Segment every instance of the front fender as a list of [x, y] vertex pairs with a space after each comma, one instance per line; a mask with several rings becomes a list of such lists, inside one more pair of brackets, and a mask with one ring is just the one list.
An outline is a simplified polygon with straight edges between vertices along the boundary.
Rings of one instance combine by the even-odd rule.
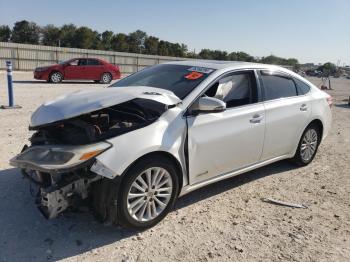
[[152, 124], [142, 128], [108, 140], [113, 146], [113, 147], [103, 153], [96, 158], [98, 164], [104, 166], [108, 172], [107, 177], [112, 179], [123, 174], [126, 169], [136, 160], [149, 153], [161, 151], [169, 153], [177, 159], [181, 165], [183, 170], [185, 169], [184, 144], [187, 130], [185, 121], [178, 112], [180, 110], [173, 108], [172, 110], [168, 110], [165, 114]]

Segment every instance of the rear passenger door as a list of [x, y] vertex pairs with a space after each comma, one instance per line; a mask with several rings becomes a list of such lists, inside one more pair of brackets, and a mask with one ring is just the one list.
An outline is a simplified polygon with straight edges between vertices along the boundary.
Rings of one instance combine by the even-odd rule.
[[284, 73], [280, 72], [274, 72], [262, 70], [260, 73], [260, 78], [263, 88], [266, 121], [265, 138], [262, 157], [262, 161], [274, 158], [279, 156], [291, 154], [297, 146], [301, 135], [307, 123], [308, 123], [311, 112], [311, 104], [308, 96], [300, 93], [298, 94], [298, 90], [296, 80]]
[[95, 59], [87, 59], [87, 64], [85, 67], [85, 79], [92, 80], [99, 80], [103, 72], [103, 66], [99, 60]]

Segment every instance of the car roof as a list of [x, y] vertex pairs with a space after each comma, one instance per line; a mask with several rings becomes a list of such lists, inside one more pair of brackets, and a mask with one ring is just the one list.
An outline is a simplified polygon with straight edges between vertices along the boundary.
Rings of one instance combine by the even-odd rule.
[[183, 60], [179, 61], [173, 61], [165, 63], [166, 64], [182, 65], [193, 66], [204, 67], [218, 70], [221, 69], [236, 69], [247, 68], [268, 69], [272, 69], [276, 70], [276, 69], [284, 71], [288, 71], [290, 73], [291, 71], [287, 69], [280, 66], [265, 64], [248, 62], [236, 61], [227, 61], [207, 60]]

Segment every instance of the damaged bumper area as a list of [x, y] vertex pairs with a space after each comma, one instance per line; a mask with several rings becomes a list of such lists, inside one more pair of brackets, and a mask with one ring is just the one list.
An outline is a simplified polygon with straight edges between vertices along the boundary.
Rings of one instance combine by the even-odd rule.
[[[93, 92], [78, 92], [60, 97], [41, 106], [33, 113], [29, 129], [35, 131], [30, 140], [32, 146], [24, 148], [20, 154], [10, 160], [10, 164], [21, 169], [23, 174], [33, 182], [39, 186], [37, 202], [38, 207], [47, 218], [53, 218], [71, 206], [79, 206], [82, 200], [90, 201], [88, 196], [92, 196], [92, 203], [106, 192], [118, 178], [117, 174], [95, 158], [111, 147], [110, 139], [144, 127], [153, 123], [167, 110], [177, 105], [180, 101], [172, 92], [143, 86], [130, 88], [110, 88]], [[101, 204], [97, 211], [104, 216], [104, 203], [101, 199]]]
[[88, 198], [89, 194], [89, 189], [92, 183], [99, 180], [103, 177], [89, 170], [95, 161], [95, 157], [111, 147], [110, 143], [102, 142], [96, 144], [81, 146], [68, 146], [46, 145], [41, 145], [29, 147], [25, 147], [22, 153], [10, 160], [10, 164], [21, 169], [24, 176], [39, 187], [39, 191], [37, 196], [36, 203], [39, 209], [46, 218], [53, 218], [71, 206], [78, 207], [82, 201]]

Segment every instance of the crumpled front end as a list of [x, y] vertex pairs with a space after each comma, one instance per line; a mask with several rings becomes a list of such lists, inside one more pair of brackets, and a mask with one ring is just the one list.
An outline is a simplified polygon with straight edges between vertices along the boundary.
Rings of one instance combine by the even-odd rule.
[[53, 218], [71, 206], [79, 206], [83, 200], [87, 199], [89, 195], [89, 190], [92, 183], [101, 179], [102, 177], [90, 171], [90, 169], [94, 162], [94, 158], [111, 147], [109, 143], [103, 142], [85, 146], [69, 146], [47, 145], [40, 145], [28, 147], [24, 147], [23, 152], [10, 160], [11, 165], [15, 166], [20, 168], [24, 176], [39, 187], [36, 202], [39, 209], [46, 218]]
[[[148, 126], [157, 121], [162, 114], [170, 108], [174, 107], [180, 101], [172, 93], [166, 92], [162, 94], [154, 92], [154, 88], [135, 88], [136, 95], [128, 89], [118, 88], [100, 91], [96, 93], [90, 92], [77, 93], [42, 105], [33, 115], [29, 129], [35, 131], [30, 139], [31, 145], [24, 148], [20, 154], [10, 160], [10, 164], [21, 169], [23, 174], [39, 187], [39, 192], [37, 198], [37, 205], [46, 218], [53, 218], [71, 206], [79, 206], [81, 202], [94, 195], [95, 185], [105, 183], [105, 179], [110, 180], [115, 178], [115, 172], [102, 164], [96, 158], [112, 147], [112, 143], [106, 142], [111, 139]], [[104, 186], [101, 190], [97, 186], [97, 191], [106, 190]]]

